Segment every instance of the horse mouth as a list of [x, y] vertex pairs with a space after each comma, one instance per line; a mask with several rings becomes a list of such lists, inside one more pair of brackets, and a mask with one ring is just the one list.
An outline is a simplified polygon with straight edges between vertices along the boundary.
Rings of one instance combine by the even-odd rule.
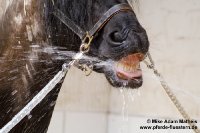
[[140, 63], [144, 58], [145, 57], [144, 54], [140, 53], [133, 53], [135, 54], [131, 54], [125, 57], [123, 57], [119, 60], [115, 61], [111, 60], [104, 61], [97, 63], [94, 64], [93, 70], [99, 73], [104, 73], [107, 79], [112, 86], [117, 87], [133, 88], [137, 88], [141, 87], [143, 82], [142, 75], [142, 71], [140, 67]]
[[140, 62], [143, 60], [144, 56], [144, 55], [140, 53], [136, 53], [134, 54], [129, 55], [125, 57], [124, 57], [118, 61], [117, 61], [112, 65], [114, 65], [113, 74], [111, 74], [115, 76], [111, 76], [109, 73], [109, 76], [106, 76], [108, 80], [113, 86], [118, 87], [123, 87], [136, 88], [140, 88], [138, 87], [142, 86], [143, 81], [142, 76], [142, 71], [140, 67]]
[[140, 67], [140, 62], [143, 58], [143, 54], [136, 53], [136, 54], [129, 55], [116, 62], [115, 67], [117, 77], [123, 80], [134, 80], [138, 81], [140, 80], [137, 80], [142, 78], [142, 71]]
[[112, 86], [117, 87], [134, 88], [138, 88], [141, 86], [142, 86], [143, 81], [142, 76], [142, 71], [140, 67], [140, 63], [144, 58], [144, 54], [138, 53], [134, 53], [136, 54], [131, 54], [125, 57], [124, 57], [117, 61], [108, 61], [104, 63], [96, 64], [94, 68], [95, 71], [97, 72], [104, 73], [107, 79]]

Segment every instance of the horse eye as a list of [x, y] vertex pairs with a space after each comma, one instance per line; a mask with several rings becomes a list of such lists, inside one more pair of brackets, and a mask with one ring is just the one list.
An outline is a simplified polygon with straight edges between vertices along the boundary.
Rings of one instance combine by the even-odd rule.
[[110, 36], [111, 41], [118, 43], [122, 43], [124, 41], [123, 36], [120, 32], [116, 31], [113, 31], [115, 32], [110, 33], [109, 38]]

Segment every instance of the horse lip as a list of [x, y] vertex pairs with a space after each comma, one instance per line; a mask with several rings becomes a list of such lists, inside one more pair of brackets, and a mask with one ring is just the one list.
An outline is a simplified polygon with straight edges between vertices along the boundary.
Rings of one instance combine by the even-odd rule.
[[118, 69], [117, 74], [118, 78], [120, 78], [126, 80], [137, 80], [137, 79], [142, 77], [142, 71], [140, 70], [138, 70], [134, 72], [129, 72], [119, 71]]
[[117, 62], [116, 63], [115, 68], [117, 77], [124, 80], [136, 80], [142, 77], [142, 70], [140, 68], [140, 61], [143, 60], [144, 56], [144, 55], [140, 53], [137, 53], [129, 55], [125, 57], [124, 57]]

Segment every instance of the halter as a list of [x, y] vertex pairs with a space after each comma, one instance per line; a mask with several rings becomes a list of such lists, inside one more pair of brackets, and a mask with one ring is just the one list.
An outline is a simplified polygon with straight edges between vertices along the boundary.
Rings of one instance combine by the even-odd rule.
[[82, 42], [81, 46], [80, 47], [80, 51], [84, 53], [90, 52], [89, 51], [91, 43], [93, 40], [95, 36], [107, 23], [113, 17], [117, 14], [121, 12], [125, 12], [129, 11], [133, 12], [132, 8], [127, 4], [125, 3], [121, 3], [123, 4], [118, 4], [112, 7], [105, 13], [103, 15], [98, 21], [89, 31], [85, 31], [77, 25], [69, 18], [60, 10], [56, 7], [55, 8], [53, 13], [54, 15], [55, 16], [70, 29], [77, 35], [78, 35]]

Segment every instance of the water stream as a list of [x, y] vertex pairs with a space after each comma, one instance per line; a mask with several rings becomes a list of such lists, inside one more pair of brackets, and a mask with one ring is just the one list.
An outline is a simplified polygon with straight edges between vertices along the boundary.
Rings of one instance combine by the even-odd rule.
[[32, 117], [33, 116], [29, 113], [46, 97], [46, 96], [57, 84], [63, 78], [64, 78], [71, 66], [74, 65], [75, 62], [82, 58], [83, 54], [84, 53], [77, 53], [73, 58], [73, 60], [68, 64], [63, 64], [62, 69], [62, 70], [58, 72], [52, 80], [36, 95], [22, 110], [13, 117], [11, 121], [9, 121], [1, 130], [0, 128], [0, 133], [7, 133], [15, 126], [26, 116], [28, 116], [28, 119], [31, 119]]
[[122, 99], [122, 107], [121, 112], [122, 118], [122, 122], [121, 126], [119, 130], [120, 133], [127, 133], [128, 131], [127, 132], [128, 126], [128, 122], [129, 121], [128, 117], [129, 119], [128, 114], [129, 116], [128, 111], [128, 103], [129, 105], [128, 101], [127, 97], [128, 98], [127, 96], [128, 92], [127, 94], [127, 89], [123, 87], [119, 89], [120, 91], [120, 92]]
[[[33, 108], [39, 103], [40, 103], [43, 98], [47, 95], [49, 91], [55, 87], [51, 83], [55, 84], [62, 78], [63, 78], [67, 71], [70, 67], [65, 67], [65, 72], [61, 71], [54, 78], [44, 89], [35, 96], [31, 102], [14, 117], [5, 127], [0, 130], [0, 133], [6, 133], [8, 132], [18, 123], [26, 116], [28, 116], [28, 120], [32, 118], [32, 115], [30, 113]], [[76, 54], [75, 52], [67, 51], [61, 47], [48, 47], [43, 49], [36, 45], [30, 47], [34, 48], [33, 49], [33, 52], [37, 53], [40, 52], [47, 53], [53, 55], [52, 57], [56, 60], [66, 60], [67, 58], [72, 59], [78, 60], [80, 59], [91, 62], [95, 62], [99, 64], [97, 65], [102, 65], [110, 67], [113, 62], [113, 61], [110, 60], [106, 61], [99, 60], [98, 58], [86, 56], [81, 53]], [[120, 92], [122, 99], [122, 107], [121, 111], [122, 117], [122, 125], [120, 129], [120, 133], [127, 133], [128, 128], [129, 116], [129, 104], [133, 104], [136, 95], [140, 96], [141, 94], [139, 89], [134, 90], [121, 87]], [[186, 96], [190, 98], [194, 99], [194, 101], [200, 103], [200, 98], [194, 94], [192, 94], [189, 92], [183, 89], [181, 89], [177, 87], [172, 87], [175, 92], [178, 93], [180, 92]], [[23, 62], [26, 59], [28, 59], [32, 61], [37, 60], [36, 55], [32, 54], [34, 55], [29, 55], [29, 57], [27, 58], [22, 59]], [[19, 70], [15, 68], [16, 69], [10, 70], [9, 69], [10, 73], [12, 73]], [[12, 92], [12, 95], [15, 95], [17, 93], [17, 89]], [[158, 76], [159, 80], [163, 83], [163, 79]], [[155, 76], [148, 76], [148, 78], [155, 78]], [[73, 65], [74, 62], [70, 62], [69, 64]], [[4, 59], [0, 59], [1, 62]], [[12, 77], [10, 78], [14, 78], [16, 77]]]
[[128, 106], [134, 104], [135, 99], [136, 97], [141, 95], [140, 92], [140, 90], [139, 89], [135, 89], [129, 88], [121, 87], [119, 90], [122, 101], [121, 114], [122, 120], [121, 127], [119, 129], [119, 133], [128, 133], [129, 131], [129, 111], [131, 106]]

